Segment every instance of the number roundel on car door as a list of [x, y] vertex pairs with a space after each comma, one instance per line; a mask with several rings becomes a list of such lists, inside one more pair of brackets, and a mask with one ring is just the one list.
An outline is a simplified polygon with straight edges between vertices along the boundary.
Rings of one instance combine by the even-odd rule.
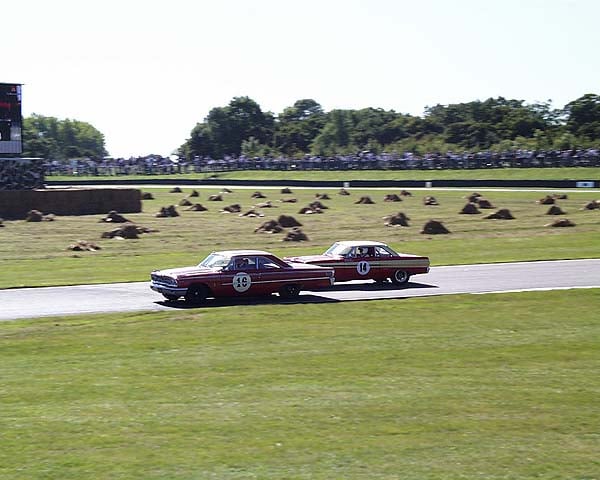
[[357, 264], [356, 268], [357, 272], [361, 275], [367, 275], [369, 272], [371, 267], [370, 266], [369, 262], [365, 261], [359, 261]]
[[233, 286], [234, 290], [240, 293], [246, 292], [250, 288], [252, 283], [251, 278], [249, 274], [244, 272], [239, 272], [234, 275], [233, 280]]

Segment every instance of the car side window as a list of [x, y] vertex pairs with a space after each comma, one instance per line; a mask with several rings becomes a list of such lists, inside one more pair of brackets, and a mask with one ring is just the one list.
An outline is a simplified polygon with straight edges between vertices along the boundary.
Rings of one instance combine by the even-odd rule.
[[375, 250], [375, 255], [378, 256], [391, 256], [391, 253], [385, 249], [381, 247], [376, 247]]
[[238, 257], [234, 258], [233, 263], [233, 270], [245, 270], [256, 269], [256, 257], [249, 257], [245, 256], [243, 257]]
[[270, 259], [265, 257], [258, 257], [258, 268], [261, 269], [271, 270], [280, 269], [281, 267], [282, 266], [278, 265]]

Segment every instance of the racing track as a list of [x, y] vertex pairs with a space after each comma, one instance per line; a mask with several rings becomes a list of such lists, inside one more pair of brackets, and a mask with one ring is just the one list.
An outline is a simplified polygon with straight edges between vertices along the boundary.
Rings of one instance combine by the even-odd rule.
[[336, 285], [325, 291], [304, 291], [298, 299], [283, 301], [276, 296], [254, 299], [209, 300], [204, 307], [191, 307], [182, 302], [165, 302], [162, 296], [150, 290], [148, 282], [104, 284], [60, 287], [27, 288], [0, 290], [0, 321], [36, 317], [109, 312], [148, 311], [166, 311], [170, 310], [213, 307], [236, 304], [312, 303], [360, 300], [387, 299], [470, 293], [475, 294], [498, 292], [585, 288], [600, 288], [600, 259], [549, 261], [434, 267], [429, 274], [415, 276], [405, 287], [397, 288], [390, 284], [378, 285], [372, 282], [350, 282]]

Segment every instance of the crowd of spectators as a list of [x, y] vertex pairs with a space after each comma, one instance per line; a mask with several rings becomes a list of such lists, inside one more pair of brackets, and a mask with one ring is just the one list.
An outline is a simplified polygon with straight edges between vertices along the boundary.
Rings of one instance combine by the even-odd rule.
[[120, 158], [106, 157], [100, 160], [90, 159], [73, 159], [66, 161], [46, 161], [45, 166], [46, 175], [103, 176], [183, 174], [192, 173], [202, 173], [245, 170], [412, 170], [471, 169], [500, 168], [590, 167], [600, 167], [600, 153], [596, 148], [558, 151], [540, 151], [520, 150], [501, 152], [484, 151], [475, 153], [431, 153], [420, 155], [408, 152], [375, 154], [367, 151], [355, 154], [326, 157], [307, 155], [301, 158], [277, 157], [266, 157], [226, 156], [220, 159], [215, 159], [208, 157], [196, 157], [190, 161], [174, 156], [166, 157], [151, 155], [142, 157]]

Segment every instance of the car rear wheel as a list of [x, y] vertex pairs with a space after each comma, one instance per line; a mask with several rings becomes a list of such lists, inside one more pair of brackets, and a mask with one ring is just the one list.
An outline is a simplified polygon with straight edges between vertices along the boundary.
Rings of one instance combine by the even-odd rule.
[[185, 295], [185, 299], [187, 303], [194, 304], [199, 304], [203, 303], [206, 299], [208, 295], [208, 289], [203, 285], [194, 285], [189, 287]]
[[396, 270], [391, 278], [391, 280], [394, 284], [398, 285], [402, 285], [408, 283], [410, 276], [408, 272], [400, 270]]
[[279, 289], [279, 296], [282, 298], [287, 299], [294, 298], [298, 296], [300, 292], [300, 286], [295, 284], [288, 284], [290, 285], [285, 285]]

